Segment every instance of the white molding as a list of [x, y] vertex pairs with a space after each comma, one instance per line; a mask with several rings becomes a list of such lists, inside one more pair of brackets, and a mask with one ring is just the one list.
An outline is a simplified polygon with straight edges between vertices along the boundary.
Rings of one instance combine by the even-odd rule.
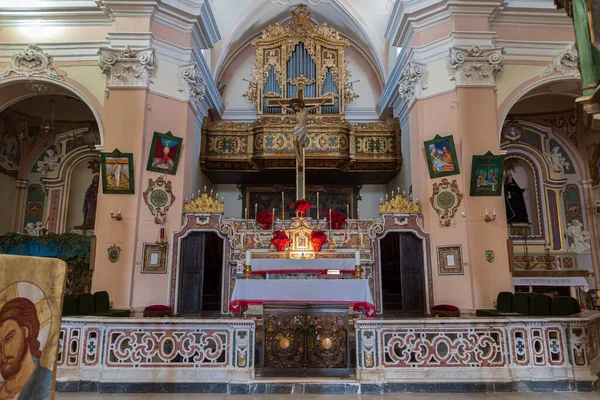
[[257, 119], [257, 114], [256, 109], [234, 108], [226, 108], [221, 116], [223, 120], [227, 120], [247, 122], [251, 122]]
[[409, 53], [403, 49], [397, 57], [378, 101], [375, 108], [379, 116], [386, 112], [390, 108], [394, 108], [394, 106], [399, 100], [398, 84], [401, 78], [404, 67], [408, 59]]
[[351, 122], [381, 122], [379, 114], [374, 107], [365, 107], [363, 108], [354, 108], [356, 109], [347, 108], [344, 115], [345, 119]]
[[133, 50], [127, 45], [124, 50], [102, 47], [98, 52], [100, 56], [99, 61], [100, 68], [107, 77], [107, 88], [118, 86], [135, 87], [148, 87], [155, 65], [155, 56], [153, 48], [146, 48], [138, 50]]
[[558, 10], [554, 4], [548, 1], [544, 2], [540, 1], [533, 3], [518, 5], [513, 3], [519, 3], [511, 0], [506, 8], [502, 9], [490, 22], [492, 27], [497, 26], [537, 27], [567, 29], [573, 29], [573, 21], [566, 13], [564, 9]]
[[214, 78], [212, 75], [209, 67], [200, 51], [197, 50], [192, 52], [192, 62], [197, 64], [200, 77], [206, 86], [206, 100], [209, 109], [213, 109], [220, 115], [224, 112], [224, 104], [220, 93], [218, 89]]
[[[109, 42], [103, 41], [99, 42], [86, 42], [64, 43], [44, 43], [36, 45], [52, 58], [54, 62], [98, 61], [97, 53], [100, 47], [108, 46]], [[0, 44], [0, 63], [10, 62], [14, 54], [24, 49], [29, 43], [6, 43]]]
[[0, 7], [0, 27], [33, 26], [52, 26], [61, 25], [65, 26], [82, 25], [109, 25], [113, 23], [114, 17], [110, 11], [104, 7], [98, 5], [96, 1], [92, 0], [49, 0], [41, 2], [36, 2], [36, 7], [27, 7], [27, 5], [21, 5], [18, 0], [14, 0], [12, 5]]
[[550, 41], [544, 42], [523, 40], [523, 41], [499, 39], [495, 40], [496, 45], [505, 49], [504, 61], [540, 61], [550, 63], [554, 61], [555, 57], [573, 43], [572, 41]]
[[9, 65], [4, 68], [0, 73], [0, 79], [4, 79], [13, 76], [23, 76], [29, 79], [38, 77], [42, 77], [54, 80], [64, 81], [65, 72], [59, 70], [54, 66], [52, 57], [46, 53], [39, 47], [34, 44], [29, 44], [25, 50], [13, 54]]
[[419, 63], [412, 60], [406, 64], [402, 74], [402, 77], [398, 83], [400, 96], [404, 101], [410, 104], [422, 96], [422, 90], [426, 88], [423, 81], [426, 68], [426, 64]]

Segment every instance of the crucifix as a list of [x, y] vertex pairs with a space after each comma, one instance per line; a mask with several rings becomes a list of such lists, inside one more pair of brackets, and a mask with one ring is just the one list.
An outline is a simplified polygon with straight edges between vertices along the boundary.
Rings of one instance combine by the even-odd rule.
[[307, 116], [309, 112], [324, 105], [333, 105], [334, 101], [333, 97], [312, 98], [304, 98], [304, 91], [307, 84], [311, 84], [315, 80], [309, 80], [302, 73], [295, 80], [289, 80], [289, 83], [296, 85], [296, 92], [298, 97], [294, 98], [272, 99], [267, 99], [267, 107], [280, 107], [290, 112], [294, 112], [297, 122], [293, 130], [295, 153], [296, 151], [296, 196], [297, 200], [305, 198], [305, 188], [306, 184], [305, 179], [305, 150], [307, 143]]

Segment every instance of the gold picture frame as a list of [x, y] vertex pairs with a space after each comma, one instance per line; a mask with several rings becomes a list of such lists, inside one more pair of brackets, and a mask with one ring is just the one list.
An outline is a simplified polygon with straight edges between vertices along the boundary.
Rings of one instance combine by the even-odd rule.
[[141, 273], [144, 274], [167, 274], [166, 251], [166, 246], [161, 245], [154, 243], [143, 243], [143, 259]]
[[459, 245], [451, 245], [437, 246], [438, 264], [438, 271], [439, 275], [464, 275], [464, 268], [462, 254], [462, 246], [458, 244]]

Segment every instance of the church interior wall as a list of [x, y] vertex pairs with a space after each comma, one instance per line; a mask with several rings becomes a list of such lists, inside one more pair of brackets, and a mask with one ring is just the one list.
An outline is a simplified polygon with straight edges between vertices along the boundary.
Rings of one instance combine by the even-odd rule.
[[360, 192], [362, 199], [358, 202], [358, 206], [360, 210], [360, 215], [361, 219], [373, 219], [380, 218], [379, 211], [379, 204], [381, 199], [385, 197], [386, 185], [363, 185]]
[[242, 218], [242, 199], [237, 197], [241, 195], [235, 184], [214, 184], [213, 189], [215, 193], [219, 193], [219, 197], [224, 197], [224, 218]]
[[72, 25], [38, 25], [8, 26], [4, 25], [0, 34], [0, 42], [5, 43], [20, 43], [24, 44], [31, 43], [41, 44], [48, 43], [56, 44], [84, 42], [92, 42], [105, 41], [109, 33], [114, 31], [114, 27], [109, 23], [102, 25], [80, 25], [76, 24]]
[[84, 221], [83, 208], [85, 196], [87, 189], [90, 185], [95, 174], [88, 167], [88, 159], [84, 159], [74, 166], [70, 175], [68, 187], [68, 200], [65, 204], [67, 210], [66, 223], [66, 231], [68, 232], [78, 225], [82, 225]]
[[510, 107], [509, 103], [515, 99], [520, 98], [524, 93], [514, 92], [523, 86], [524, 83], [534, 79], [537, 80], [548, 68], [547, 66], [533, 65], [521, 65], [505, 64], [502, 72], [496, 76], [497, 100], [498, 108], [499, 112], [503, 112], [508, 113], [507, 107]]
[[367, 61], [353, 46], [346, 49], [346, 58], [348, 62], [348, 69], [351, 73], [350, 81], [358, 81], [353, 84], [356, 93], [360, 93], [360, 97], [349, 103], [346, 112], [346, 118], [349, 120], [365, 120], [364, 113], [372, 112], [373, 116], [372, 119], [376, 119], [375, 111], [375, 107], [381, 94], [381, 89], [375, 73], [372, 67]]
[[455, 86], [454, 82], [452, 80], [453, 75], [452, 75], [447, 57], [442, 59], [433, 61], [427, 64], [427, 67], [424, 74], [423, 81], [426, 82], [426, 86], [422, 92], [422, 97], [425, 98], [445, 93], [454, 90]]
[[16, 196], [16, 181], [13, 177], [0, 173], [0, 186], [3, 190], [0, 190], [0, 215], [4, 216], [0, 220], [0, 234], [4, 234], [13, 231], [13, 224], [14, 204]]
[[97, 65], [71, 65], [69, 66], [61, 66], [60, 69], [67, 73], [67, 76], [71, 79], [78, 82], [86, 88], [94, 97], [100, 105], [103, 105], [106, 97], [105, 89], [106, 83], [106, 75], [103, 74]]
[[228, 84], [222, 93], [225, 110], [223, 117], [225, 119], [236, 119], [236, 115], [242, 114], [242, 119], [250, 121], [256, 118], [256, 106], [242, 95], [248, 90], [248, 83], [243, 79], [251, 80], [250, 72], [254, 67], [255, 48], [248, 46], [238, 53], [224, 71], [222, 77], [218, 79]]

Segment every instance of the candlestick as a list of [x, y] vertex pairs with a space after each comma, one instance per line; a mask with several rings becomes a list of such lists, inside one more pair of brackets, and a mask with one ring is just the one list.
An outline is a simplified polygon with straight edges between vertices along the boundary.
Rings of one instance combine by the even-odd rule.
[[164, 228], [160, 228], [160, 236], [161, 240], [164, 240], [165, 234], [165, 230]]
[[206, 193], [207, 189], [206, 185], [205, 187], [204, 185], [204, 193]]
[[346, 217], [349, 218], [350, 218], [349, 205], [348, 203], [346, 206]]
[[121, 209], [119, 206], [118, 212], [119, 216], [121, 213]]
[[114, 214], [114, 208], [111, 208], [111, 215]]
[[275, 208], [273, 208], [272, 213], [272, 224], [271, 229], [272, 233], [274, 231], [275, 215]]
[[380, 205], [384, 204], [383, 203], [383, 198], [380, 198]]
[[329, 223], [331, 227], [331, 207], [329, 210]]
[[245, 262], [246, 260], [246, 265], [251, 265], [251, 252], [250, 250], [246, 250], [246, 255]]
[[485, 215], [488, 216], [489, 214], [488, 215], [488, 210], [486, 207], [485, 211]]
[[317, 223], [319, 220], [319, 212], [320, 204], [319, 197], [319, 193], [317, 190], [317, 212], [316, 210], [317, 214]]
[[284, 192], [283, 190], [281, 195], [282, 197], [282, 224], [281, 229], [284, 229], [285, 227], [284, 220], [285, 222], [285, 207], [284, 196]]
[[388, 194], [386, 194], [385, 197], [386, 202], [388, 202], [389, 198]]
[[[403, 195], [401, 196], [406, 197], [406, 193], [403, 189], [402, 194]], [[399, 188], [398, 191], [399, 193]]]
[[245, 217], [246, 224], [247, 224], [248, 216], [248, 211], [246, 206], [245, 209], [245, 213], [244, 211]]
[[211, 189], [210, 194], [211, 199], [213, 194], [213, 189]]
[[259, 204], [255, 203], [255, 216], [254, 216], [256, 220], [256, 217], [258, 209], [258, 205]]
[[394, 196], [394, 192], [392, 189], [391, 195], [392, 199]]
[[496, 212], [494, 208], [492, 211], [492, 215], [495, 216], [496, 216]]
[[357, 209], [357, 218], [360, 223], [360, 212], [358, 207]]
[[355, 265], [360, 265], [361, 263], [360, 252], [361, 251], [357, 250], [355, 252]]
[[218, 202], [219, 194], [217, 191], [215, 198]]

